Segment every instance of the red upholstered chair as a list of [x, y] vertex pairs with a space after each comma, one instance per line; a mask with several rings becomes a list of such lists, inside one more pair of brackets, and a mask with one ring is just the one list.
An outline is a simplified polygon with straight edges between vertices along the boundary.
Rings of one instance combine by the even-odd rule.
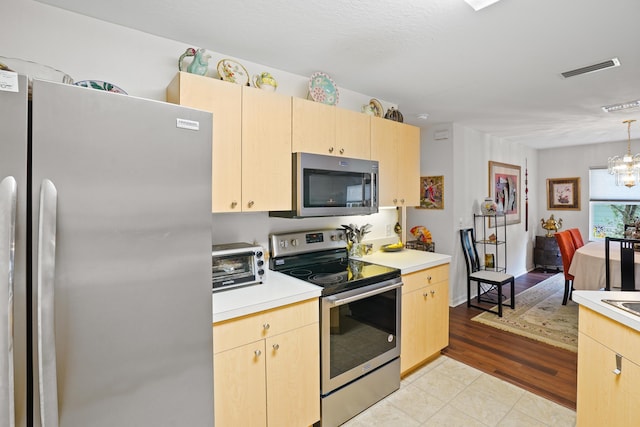
[[555, 233], [555, 235], [561, 255], [565, 279], [565, 287], [562, 305], [566, 305], [572, 288], [572, 282], [574, 278], [568, 271], [574, 254], [576, 249], [575, 248], [571, 234], [567, 231]]
[[571, 236], [573, 241], [574, 247], [576, 250], [581, 247], [584, 246], [584, 242], [580, 231], [578, 228], [574, 228], [566, 230], [571, 234]]

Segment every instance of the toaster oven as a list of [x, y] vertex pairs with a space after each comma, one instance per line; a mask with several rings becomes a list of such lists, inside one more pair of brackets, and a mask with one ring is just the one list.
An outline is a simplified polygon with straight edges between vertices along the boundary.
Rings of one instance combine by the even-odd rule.
[[265, 272], [264, 257], [264, 251], [261, 246], [244, 243], [227, 243], [229, 244], [212, 245], [212, 288], [213, 292], [250, 285], [261, 284], [263, 280]]

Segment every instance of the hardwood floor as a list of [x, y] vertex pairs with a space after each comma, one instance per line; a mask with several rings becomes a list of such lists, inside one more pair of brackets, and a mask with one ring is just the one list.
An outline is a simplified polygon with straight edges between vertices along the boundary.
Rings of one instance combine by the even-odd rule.
[[[516, 385], [571, 409], [576, 410], [577, 354], [570, 351], [552, 346], [469, 320], [482, 311], [467, 307], [466, 302], [456, 307], [450, 308], [450, 342], [448, 347], [441, 352], [447, 356]], [[555, 272], [546, 273], [542, 270], [535, 270], [516, 279], [515, 290], [516, 295], [526, 289], [555, 274]]]

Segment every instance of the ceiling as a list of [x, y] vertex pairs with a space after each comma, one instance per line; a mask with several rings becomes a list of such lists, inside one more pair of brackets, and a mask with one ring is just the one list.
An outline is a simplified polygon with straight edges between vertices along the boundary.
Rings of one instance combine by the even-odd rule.
[[[309, 75], [320, 70], [330, 74], [338, 86], [397, 103], [407, 122], [421, 126], [443, 122], [454, 122], [511, 141], [538, 148], [627, 140], [627, 129], [622, 120], [640, 117], [640, 107], [611, 113], [603, 113], [602, 106], [640, 99], [640, 37], [638, 33], [640, 0], [585, 1], [581, 0], [504, 0], [477, 12], [462, 0], [333, 0], [311, 1], [281, 0], [110, 0], [108, 8], [103, 0], [38, 0], [43, 2], [121, 25], [300, 75]], [[620, 59], [618, 67], [565, 79], [559, 73], [598, 63], [613, 58]], [[640, 120], [631, 130], [632, 139], [640, 138]], [[430, 114], [426, 122], [416, 117], [423, 113]]]

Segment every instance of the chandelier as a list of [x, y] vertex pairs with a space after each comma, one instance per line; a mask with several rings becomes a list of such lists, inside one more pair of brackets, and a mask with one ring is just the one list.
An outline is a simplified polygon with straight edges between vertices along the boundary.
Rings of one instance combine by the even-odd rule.
[[631, 155], [630, 142], [630, 129], [631, 123], [637, 120], [626, 120], [622, 123], [626, 123], [628, 128], [628, 149], [626, 154], [621, 157], [619, 156], [610, 157], [608, 160], [608, 172], [616, 177], [616, 185], [621, 186], [623, 185], [630, 188], [640, 183], [640, 153], [633, 156]]

